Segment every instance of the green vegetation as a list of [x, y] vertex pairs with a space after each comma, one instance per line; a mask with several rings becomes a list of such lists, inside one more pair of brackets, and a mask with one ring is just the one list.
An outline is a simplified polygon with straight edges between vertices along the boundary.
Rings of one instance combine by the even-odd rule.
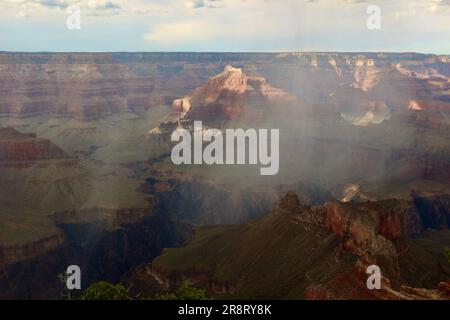
[[[120, 284], [114, 284], [107, 281], [101, 281], [93, 284], [81, 295], [79, 299], [84, 300], [132, 300], [133, 298], [129, 296], [128, 291], [125, 287]], [[204, 300], [208, 299], [205, 290], [196, 288], [191, 285], [187, 282], [184, 282], [179, 288], [172, 292], [157, 295], [152, 299], [159, 300]]]
[[87, 289], [81, 297], [82, 300], [129, 300], [128, 293], [126, 288], [119, 284], [116, 285], [106, 281], [101, 281], [93, 284]]
[[444, 254], [450, 264], [450, 248], [448, 247], [444, 249]]
[[205, 290], [196, 288], [190, 285], [188, 282], [184, 282], [176, 291], [172, 293], [168, 293], [155, 296], [155, 300], [205, 300], [207, 299], [206, 292]]

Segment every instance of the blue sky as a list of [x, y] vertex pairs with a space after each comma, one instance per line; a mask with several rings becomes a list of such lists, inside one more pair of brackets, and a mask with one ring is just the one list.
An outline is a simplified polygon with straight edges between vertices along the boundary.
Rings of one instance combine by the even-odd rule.
[[[380, 0], [376, 1], [352, 0], [152, 0], [0, 0], [0, 50], [11, 51], [183, 51], [234, 52], [325, 51], [380, 51], [401, 52], [408, 51], [450, 54], [450, 0]], [[369, 16], [366, 11], [369, 5], [377, 5], [381, 10], [381, 30], [369, 30], [365, 24]], [[65, 24], [69, 16], [68, 7], [78, 3], [81, 9], [81, 30], [69, 30]]]

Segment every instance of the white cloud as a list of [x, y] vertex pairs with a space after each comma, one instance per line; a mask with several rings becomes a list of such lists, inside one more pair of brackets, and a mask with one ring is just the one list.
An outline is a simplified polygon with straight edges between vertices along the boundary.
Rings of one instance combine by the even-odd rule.
[[149, 5], [151, 6], [140, 6], [132, 7], [126, 11], [132, 14], [142, 15], [159, 14], [166, 14], [170, 12], [170, 9], [163, 7], [157, 6], [153, 6]]
[[119, 14], [122, 10], [122, 8], [112, 0], [5, 0], [10, 4], [17, 9], [16, 16], [21, 15], [19, 16], [28, 15], [34, 13], [39, 13], [37, 9], [44, 9], [53, 10], [55, 9], [64, 10], [70, 6], [70, 5], [79, 4], [82, 9], [83, 14], [91, 16], [109, 16]]
[[222, 2], [226, 2], [222, 0], [185, 0], [185, 7], [188, 9], [210, 8], [221, 8], [222, 6]]
[[[374, 0], [277, 0], [0, 0], [2, 7], [0, 24], [3, 30], [24, 28], [20, 38], [12, 34], [7, 48], [24, 48], [35, 39], [34, 43], [40, 43], [39, 49], [70, 48], [102, 51], [113, 50], [156, 50], [183, 51], [187, 50], [210, 51], [257, 51], [290, 50], [383, 51], [446, 51], [444, 40], [450, 38], [450, 20], [447, 15], [450, 7], [450, 0], [375, 0], [382, 8], [383, 29], [378, 32], [368, 32], [366, 25], [366, 8]], [[82, 31], [69, 36], [79, 36], [76, 42], [67, 39], [58, 26], [65, 26], [66, 6], [82, 1], [82, 15], [90, 16]], [[26, 32], [36, 25], [36, 31], [45, 28], [46, 32]], [[98, 16], [111, 16], [111, 19], [97, 19]], [[27, 16], [31, 19], [18, 19]], [[114, 35], [113, 42], [110, 35]]]
[[200, 8], [205, 6], [205, 4], [203, 0], [186, 0], [185, 3], [186, 8], [191, 9], [193, 9]]
[[165, 24], [158, 26], [149, 33], [143, 36], [146, 40], [155, 42], [166, 45], [177, 43], [181, 43], [210, 40], [220, 35], [220, 29], [215, 25], [209, 22], [203, 21], [185, 21], [183, 22], [176, 22]]
[[21, 10], [19, 11], [15, 14], [16, 19], [17, 18], [24, 18], [28, 17], [28, 13], [26, 11], [22, 10]]
[[431, 0], [429, 5], [428, 8], [430, 12], [440, 14], [449, 14], [450, 12], [450, 0]]

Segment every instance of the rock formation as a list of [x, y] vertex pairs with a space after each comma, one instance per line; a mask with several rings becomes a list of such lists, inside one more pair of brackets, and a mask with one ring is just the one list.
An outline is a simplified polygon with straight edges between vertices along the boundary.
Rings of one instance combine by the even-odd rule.
[[57, 159], [68, 159], [69, 157], [64, 151], [46, 139], [37, 138], [35, 134], [23, 134], [12, 128], [0, 128], [0, 163], [5, 162], [16, 163], [26, 161]]
[[[269, 104], [284, 103], [295, 100], [295, 98], [282, 90], [274, 87], [269, 84], [265, 78], [254, 76], [248, 76], [242, 69], [227, 65], [222, 73], [208, 79], [206, 83], [197, 88], [182, 99], [175, 100], [173, 104], [174, 112], [179, 113], [181, 118], [187, 117], [191, 119], [199, 120], [233, 119], [243, 117], [252, 117], [252, 113], [262, 112], [263, 108]], [[252, 107], [256, 109], [252, 111]]]
[[[450, 275], [450, 265], [435, 270], [438, 280], [428, 288], [413, 288], [413, 281], [406, 276], [407, 270], [420, 262], [409, 261], [406, 265], [402, 257], [415, 248], [411, 243], [422, 234], [426, 223], [421, 217], [423, 208], [418, 207], [412, 202], [393, 200], [359, 203], [330, 202], [323, 206], [308, 206], [301, 203], [295, 193], [290, 192], [281, 201], [278, 206], [262, 219], [237, 226], [197, 228], [192, 241], [184, 248], [167, 250], [142, 272], [152, 281], [158, 281], [163, 290], [175, 287], [185, 280], [207, 288], [214, 295], [238, 298], [256, 298], [357, 299], [450, 299], [447, 280]], [[366, 286], [366, 266], [376, 264], [382, 269], [382, 290], [369, 290]], [[442, 264], [441, 257], [434, 257], [436, 263]]]

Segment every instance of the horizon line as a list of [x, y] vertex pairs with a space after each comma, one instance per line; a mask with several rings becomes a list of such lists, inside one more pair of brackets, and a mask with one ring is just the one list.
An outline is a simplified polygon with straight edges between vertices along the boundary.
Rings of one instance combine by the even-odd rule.
[[415, 51], [295, 51], [291, 50], [283, 51], [39, 51], [41, 50], [33, 51], [18, 51], [0, 50], [0, 54], [72, 54], [113, 54], [117, 53], [132, 54], [200, 54], [284, 54], [307, 53], [330, 54], [407, 54], [430, 55], [440, 56], [444, 55], [448, 56], [450, 53], [431, 53]]

